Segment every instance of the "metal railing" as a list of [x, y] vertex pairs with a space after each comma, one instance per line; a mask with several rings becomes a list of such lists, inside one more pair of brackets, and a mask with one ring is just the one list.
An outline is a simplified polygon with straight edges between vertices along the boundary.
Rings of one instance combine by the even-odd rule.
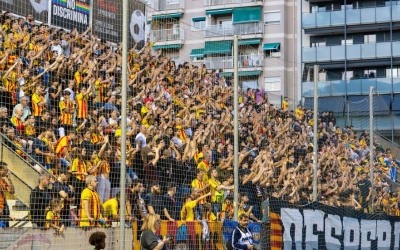
[[387, 6], [371, 8], [353, 9], [328, 11], [322, 12], [302, 13], [302, 28], [317, 28], [338, 26], [342, 26], [346, 23], [348, 25], [354, 25], [375, 23], [390, 22], [390, 20], [397, 21], [395, 20], [400, 20], [400, 5], [395, 5], [391, 6]]
[[185, 7], [185, 1], [183, 0], [155, 0], [153, 1], [152, 2], [152, 7], [153, 11], [166, 11], [184, 9]]
[[[29, 207], [30, 205], [29, 195], [32, 189], [36, 187], [38, 183], [37, 181], [40, 173], [47, 173], [54, 179], [58, 178], [51, 174], [42, 166], [34, 159], [23, 149], [19, 147], [5, 135], [0, 133], [0, 159], [8, 164], [8, 168], [11, 174], [11, 179], [15, 187], [15, 191], [14, 196], [24, 204]], [[24, 156], [19, 155], [16, 151], [17, 149], [23, 151]]]
[[213, 6], [218, 5], [235, 4], [252, 3], [258, 2], [262, 3], [262, 1], [260, 0], [204, 0], [204, 6]]
[[[264, 67], [264, 58], [263, 54], [249, 54], [247, 55], [240, 55], [238, 58], [238, 67], [241, 68]], [[233, 68], [233, 56], [227, 56], [223, 57], [207, 57], [203, 60], [207, 68], [214, 69], [222, 69]]]
[[234, 24], [212, 25], [208, 26], [205, 28], [204, 35], [206, 38], [215, 37], [225, 36], [242, 35], [250, 35], [263, 34], [264, 32], [264, 27], [262, 22], [260, 21], [261, 22], [256, 22], [242, 23]]
[[[377, 93], [382, 94], [389, 94], [393, 92], [400, 93], [400, 77], [394, 77], [392, 85], [392, 78], [366, 78], [358, 79], [342, 80], [338, 80], [318, 81], [318, 95], [321, 97], [326, 96], [358, 95], [367, 95], [369, 90], [370, 86], [373, 86]], [[302, 97], [313, 97], [314, 83], [305, 80], [302, 84]]]
[[159, 42], [163, 42], [174, 41], [178, 40], [183, 41], [184, 39], [184, 29], [180, 28], [172, 28], [174, 29], [169, 29], [153, 30], [150, 32], [151, 38], [154, 42], [156, 40]]
[[392, 56], [396, 57], [400, 56], [400, 42], [393, 42], [391, 51], [391, 42], [379, 42], [377, 43], [351, 44], [346, 45], [347, 49], [347, 53], [345, 53], [345, 45], [318, 47], [303, 48], [302, 51], [303, 58], [303, 62], [316, 62], [331, 61], [354, 60], [370, 59], [381, 58], [387, 58]]
[[[22, 148], [20, 148], [12, 141], [5, 135], [2, 133], [0, 133], [0, 140], [1, 146], [5, 146], [15, 153], [15, 157], [16, 157], [23, 161], [33, 169], [39, 173], [48, 172], [47, 169], [38, 162], [27, 152]], [[23, 152], [24, 156], [25, 157], [23, 157], [15, 152], [13, 148], [17, 148]], [[0, 158], [4, 157], [1, 153]], [[38, 168], [32, 166], [36, 166], [37, 164]], [[56, 177], [53, 174], [52, 177]], [[2, 149], [1, 152], [3, 152]], [[40, 169], [40, 171], [37, 170]]]

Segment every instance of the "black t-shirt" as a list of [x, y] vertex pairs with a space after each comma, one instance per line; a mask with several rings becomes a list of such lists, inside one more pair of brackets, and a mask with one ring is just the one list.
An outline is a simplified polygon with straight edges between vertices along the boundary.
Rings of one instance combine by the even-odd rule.
[[37, 154], [36, 153], [36, 149], [38, 149], [43, 153], [47, 153], [47, 146], [44, 142], [44, 141], [38, 138], [33, 139], [32, 154], [34, 158], [34, 159], [42, 165], [44, 166], [46, 164], [46, 160], [45, 156]]
[[371, 182], [368, 180], [359, 180], [357, 184], [357, 185], [360, 190], [361, 196], [363, 197], [367, 197], [369, 193], [369, 189], [371, 186]]
[[222, 159], [224, 158], [223, 154], [215, 150], [214, 152], [213, 150], [213, 160], [212, 165], [215, 167], [217, 167], [219, 164], [221, 160]]
[[120, 164], [121, 163], [112, 161], [114, 162], [109, 161], [110, 165], [109, 182], [110, 180], [111, 188], [119, 188], [120, 186]]
[[160, 158], [158, 162], [157, 163], [157, 168], [161, 171], [160, 175], [161, 174], [162, 179], [169, 179], [171, 174], [172, 174], [172, 170], [175, 166], [175, 160], [171, 157], [167, 157], [169, 158]]
[[[175, 219], [175, 220], [179, 219], [178, 212], [178, 208], [176, 202], [175, 197], [171, 197], [169, 194], [165, 194], [164, 197], [164, 205], [168, 212], [171, 218]], [[161, 217], [164, 220], [168, 220], [164, 215], [163, 213]]]
[[130, 203], [132, 209], [131, 213], [139, 219], [141, 218], [141, 217], [138, 204], [139, 197], [137, 192], [132, 192], [132, 190], [128, 188], [126, 191], [127, 197], [127, 199]]
[[91, 155], [95, 149], [95, 145], [89, 140], [86, 140], [86, 139], [82, 141], [80, 145], [82, 147], [80, 148], [85, 148], [87, 152], [86, 154], [89, 155]]
[[50, 104], [51, 107], [55, 107], [57, 112], [58, 110], [59, 112], [58, 106], [59, 102], [58, 98], [54, 99], [53, 98], [51, 94], [56, 94], [58, 91], [58, 89], [51, 87], [49, 88], [48, 89]]
[[147, 193], [144, 199], [144, 200], [147, 207], [150, 206], [152, 206], [154, 210], [155, 214], [164, 215], [163, 210], [165, 206], [164, 203], [163, 205], [164, 200], [163, 196], [159, 195], [155, 195], [151, 193]]
[[[60, 191], [63, 191], [68, 194], [69, 199], [70, 198], [75, 196], [70, 189], [68, 185], [62, 183], [57, 180], [57, 181], [52, 184], [51, 194], [53, 199], [61, 199]], [[64, 202], [64, 207], [67, 207], [68, 205], [68, 203], [66, 202]]]
[[242, 183], [239, 187], [239, 193], [247, 193], [248, 195], [249, 200], [249, 204], [254, 204], [258, 201], [256, 201], [257, 193], [255, 185], [251, 183], [251, 181], [243, 185]]

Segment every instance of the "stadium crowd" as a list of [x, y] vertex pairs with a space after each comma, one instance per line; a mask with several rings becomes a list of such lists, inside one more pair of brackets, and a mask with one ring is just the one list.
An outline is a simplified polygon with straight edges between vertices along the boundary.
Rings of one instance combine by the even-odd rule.
[[[322, 112], [318, 118], [318, 135], [312, 133], [314, 111], [299, 106], [294, 110], [290, 110], [287, 96], [280, 106], [269, 103], [268, 94], [259, 89], [241, 91], [238, 114], [233, 113], [233, 83], [216, 71], [187, 63], [177, 65], [160, 51], [152, 49], [154, 43], [148, 40], [143, 48], [131, 48], [129, 52], [129, 89], [121, 90], [121, 71], [122, 66], [121, 47], [115, 47], [91, 34], [91, 28], [82, 33], [51, 28], [45, 23], [35, 25], [32, 15], [16, 19], [7, 12], [1, 15], [0, 68], [2, 83], [0, 90], [0, 131], [9, 139], [5, 142], [22, 157], [32, 156], [34, 160], [51, 174], [41, 173], [38, 186], [31, 193], [30, 205], [32, 222], [39, 227], [53, 227], [61, 234], [65, 226], [100, 226], [119, 219], [120, 163], [122, 154], [126, 154], [127, 174], [127, 199], [127, 222], [143, 220], [148, 213], [160, 214], [162, 220], [202, 220], [217, 221], [233, 217], [233, 116], [239, 115], [239, 214], [246, 214], [254, 221], [268, 221], [268, 198], [273, 197], [302, 206], [312, 201], [313, 157], [313, 137], [318, 136], [319, 165], [318, 170], [318, 200], [332, 206], [344, 206], [371, 213], [370, 201], [372, 189], [376, 189], [372, 211], [398, 215], [400, 196], [390, 185], [396, 177], [397, 165], [390, 152], [374, 141], [374, 180], [369, 179], [369, 131], [355, 131], [353, 127], [338, 127], [333, 112]], [[127, 128], [121, 127], [121, 91], [128, 92]], [[122, 129], [127, 130], [127, 152], [120, 151]], [[2, 190], [6, 190], [11, 183], [5, 177], [2, 181]], [[6, 167], [1, 167], [0, 174], [6, 176]], [[0, 203], [4, 205], [5, 196], [3, 191]]]

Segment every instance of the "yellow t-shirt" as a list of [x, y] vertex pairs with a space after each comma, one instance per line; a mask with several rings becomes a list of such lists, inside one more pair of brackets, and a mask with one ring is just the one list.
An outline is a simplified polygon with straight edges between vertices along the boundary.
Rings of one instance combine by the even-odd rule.
[[[87, 167], [85, 161], [82, 161], [77, 158], [76, 157], [73, 161], [71, 168], [71, 172], [78, 172], [83, 173], [87, 172]], [[74, 176], [78, 179], [81, 181], [85, 181], [86, 177], [84, 174], [79, 174]]]
[[209, 212], [208, 214], [207, 212], [206, 219], [209, 221], [217, 221], [217, 217], [216, 216], [213, 212]]
[[241, 214], [245, 214], [246, 212], [243, 207], [239, 207], [238, 210], [238, 216], [239, 218]]
[[118, 202], [116, 198], [113, 198], [108, 200], [103, 204], [104, 212], [104, 217], [111, 219], [112, 217], [112, 215], [119, 215]]
[[86, 188], [82, 191], [81, 196], [81, 200], [80, 219], [83, 220], [79, 223], [81, 227], [84, 226], [95, 226], [100, 224], [97, 222], [89, 222], [88, 219], [88, 215], [87, 215], [83, 206], [83, 201], [86, 200], [88, 201], [88, 210], [91, 214], [91, 217], [95, 219], [96, 220], [103, 218], [103, 217], [101, 213], [100, 206], [102, 205], [101, 202], [100, 198], [97, 192], [95, 191], [90, 190], [89, 188]]
[[197, 201], [195, 200], [196, 201], [191, 201], [187, 202], [182, 206], [181, 213], [181, 220], [188, 221], [194, 221], [195, 217], [194, 215], [193, 208], [197, 205]]
[[59, 224], [59, 221], [56, 220], [60, 220], [60, 215], [59, 213], [55, 213], [52, 211], [48, 211], [46, 215], [46, 228], [50, 228], [50, 225], [51, 223], [55, 225], [56, 226], [60, 225]]
[[144, 117], [148, 112], [149, 111], [147, 107], [144, 105], [143, 107], [142, 105], [141, 112], [142, 117]]
[[203, 170], [204, 174], [203, 180], [204, 182], [208, 182], [209, 178], [208, 175], [208, 171], [210, 168], [210, 166], [203, 161], [199, 163], [197, 167], [199, 169]]
[[224, 190], [219, 190], [221, 191], [216, 190], [217, 187], [221, 185], [220, 181], [215, 179], [209, 179], [208, 182], [210, 184], [211, 198], [211, 202], [214, 203], [218, 203], [222, 204], [224, 200]]
[[298, 109], [296, 109], [295, 112], [295, 116], [301, 120], [304, 118], [304, 110]]
[[284, 100], [282, 103], [282, 109], [284, 110], [288, 110], [288, 102]]

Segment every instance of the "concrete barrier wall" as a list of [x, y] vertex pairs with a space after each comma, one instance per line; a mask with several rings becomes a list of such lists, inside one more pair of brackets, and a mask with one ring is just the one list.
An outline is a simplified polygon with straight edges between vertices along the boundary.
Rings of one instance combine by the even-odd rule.
[[[95, 248], [89, 244], [88, 239], [93, 232], [100, 231], [105, 232], [107, 237], [106, 240], [106, 250], [120, 250], [120, 232], [119, 228], [93, 228], [86, 231], [80, 228], [67, 228], [61, 236], [53, 234], [55, 231], [51, 229], [46, 230], [29, 228], [10, 228], [6, 229], [2, 229], [0, 233], [1, 249], [15, 250], [19, 249], [24, 250], [43, 250], [47, 249], [52, 250], [63, 250], [67, 249], [72, 250], [87, 250]], [[125, 250], [133, 250], [133, 236], [132, 229], [126, 229], [125, 242]], [[6, 239], [13, 239], [11, 242]]]

